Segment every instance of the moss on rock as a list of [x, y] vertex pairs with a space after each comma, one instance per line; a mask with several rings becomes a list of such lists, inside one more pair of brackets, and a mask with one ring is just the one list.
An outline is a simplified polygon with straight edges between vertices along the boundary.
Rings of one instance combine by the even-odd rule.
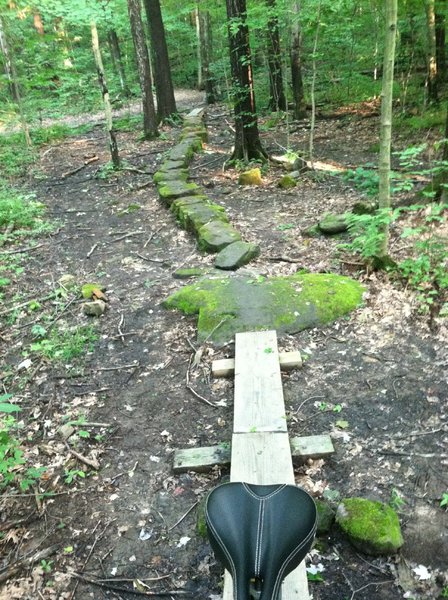
[[184, 207], [189, 206], [195, 204], [202, 204], [208, 202], [209, 200], [206, 195], [200, 194], [196, 194], [198, 195], [180, 197], [172, 202], [170, 209], [174, 214], [174, 215], [178, 216], [180, 212]]
[[185, 196], [190, 196], [198, 194], [200, 190], [199, 186], [194, 183], [187, 183], [183, 181], [175, 180], [168, 182], [163, 182], [163, 185], [158, 185], [158, 191], [160, 196], [164, 200], [170, 205], [176, 199]]
[[388, 555], [396, 553], [403, 544], [403, 540], [398, 517], [395, 511], [389, 506], [381, 502], [373, 501], [363, 498], [347, 498], [342, 501], [337, 510], [336, 519], [337, 523], [348, 537], [350, 541], [358, 550], [371, 555]]
[[316, 499], [315, 502], [317, 510], [317, 534], [319, 535], [324, 534], [329, 532], [334, 522], [335, 518], [335, 512], [328, 502], [322, 500]]
[[211, 221], [216, 220], [228, 223], [228, 218], [223, 208], [217, 204], [201, 202], [200, 203], [185, 205], [181, 206], [178, 211], [178, 218], [184, 228], [196, 232], [200, 230], [203, 226]]
[[289, 174], [285, 174], [278, 182], [278, 186], [283, 189], [290, 189], [296, 187], [297, 183], [296, 179]]
[[198, 244], [200, 249], [209, 252], [218, 252], [232, 243], [241, 239], [241, 236], [231, 225], [220, 220], [214, 220], [216, 221], [211, 221], [199, 229], [198, 234]]
[[362, 300], [363, 288], [358, 282], [346, 277], [330, 274], [296, 274], [291, 276], [275, 277], [268, 279], [243, 276], [225, 276], [205, 277], [199, 280], [193, 285], [186, 286], [169, 297], [164, 303], [164, 307], [179, 309], [185, 314], [198, 314], [198, 339], [202, 340], [209, 337], [216, 342], [224, 342], [232, 338], [236, 332], [273, 329], [283, 333], [291, 333], [330, 322], [354, 309]]
[[238, 182], [241, 185], [262, 185], [261, 173], [260, 168], [253, 168], [240, 174]]
[[330, 235], [340, 233], [347, 231], [348, 227], [347, 214], [328, 214], [319, 222], [318, 227], [322, 232]]
[[157, 184], [164, 182], [174, 181], [172, 180], [186, 181], [188, 177], [188, 171], [183, 168], [179, 169], [171, 169], [166, 171], [160, 170], [155, 173], [153, 177], [153, 182]]

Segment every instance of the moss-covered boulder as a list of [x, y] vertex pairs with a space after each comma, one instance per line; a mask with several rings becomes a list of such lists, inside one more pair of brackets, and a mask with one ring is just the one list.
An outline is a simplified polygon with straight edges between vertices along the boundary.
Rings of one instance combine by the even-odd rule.
[[318, 224], [319, 229], [324, 233], [329, 235], [334, 234], [341, 233], [347, 231], [348, 227], [347, 214], [327, 214]]
[[208, 270], [208, 269], [200, 267], [190, 267], [188, 268], [180, 268], [173, 272], [173, 277], [176, 279], [185, 279], [196, 278], [204, 275]]
[[200, 249], [211, 253], [220, 251], [227, 246], [237, 241], [241, 240], [241, 236], [239, 232], [234, 229], [229, 223], [226, 223], [221, 220], [217, 220], [215, 221], [211, 221], [199, 229], [198, 234], [198, 244]]
[[338, 507], [336, 518], [337, 522], [355, 548], [362, 552], [376, 556], [383, 555], [390, 555], [396, 553], [403, 544], [403, 540], [399, 520], [395, 511], [389, 506], [381, 502], [373, 501], [363, 498], [347, 498], [342, 501]]
[[179, 169], [160, 170], [155, 173], [153, 177], [153, 182], [157, 184], [164, 182], [176, 180], [181, 181], [187, 181], [188, 175], [188, 171], [183, 168]]
[[201, 203], [185, 205], [179, 208], [178, 213], [178, 218], [184, 228], [196, 232], [209, 222], [218, 220], [223, 222], [228, 223], [228, 218], [222, 206], [216, 204], [201, 202]]
[[183, 161], [181, 160], [165, 160], [162, 164], [159, 170], [162, 171], [176, 170], [183, 169], [185, 166]]
[[198, 194], [193, 196], [187, 196], [181, 197], [173, 201], [169, 209], [175, 214], [173, 215], [178, 216], [180, 212], [184, 207], [189, 206], [195, 204], [200, 204], [205, 203], [210, 201], [204, 194]]
[[296, 187], [297, 183], [296, 179], [289, 174], [285, 174], [278, 182], [278, 186], [283, 189], [290, 189]]
[[261, 185], [262, 181], [260, 168], [253, 168], [240, 174], [238, 182], [240, 185]]
[[229, 245], [219, 252], [215, 260], [215, 265], [218, 269], [229, 270], [235, 270], [251, 261], [254, 258], [260, 254], [260, 248], [258, 245], [242, 241], [238, 241]]
[[329, 532], [335, 520], [335, 512], [328, 502], [322, 500], [316, 499], [315, 501], [317, 512], [317, 534], [320, 535], [325, 534]]
[[206, 127], [201, 127], [197, 125], [191, 124], [193, 125], [186, 125], [183, 129], [181, 139], [182, 139], [194, 136], [198, 138], [203, 142], [207, 142], [208, 138], [208, 133]]
[[352, 310], [361, 303], [364, 289], [357, 281], [333, 274], [298, 274], [272, 278], [240, 276], [210, 276], [202, 278], [194, 284], [183, 287], [168, 298], [164, 303], [164, 307], [178, 309], [185, 314], [198, 314], [198, 340], [209, 338], [217, 342], [225, 342], [232, 339], [236, 332], [273, 329], [283, 333], [291, 333], [330, 322]]
[[169, 205], [176, 199], [185, 196], [191, 196], [200, 193], [200, 189], [199, 186], [193, 183], [188, 183], [183, 181], [175, 180], [168, 182], [164, 182], [158, 186], [158, 191], [161, 198]]
[[188, 138], [183, 140], [173, 147], [170, 152], [169, 157], [171, 161], [180, 161], [186, 166], [190, 163], [194, 155], [194, 153], [202, 148], [202, 144], [200, 138], [192, 138]]

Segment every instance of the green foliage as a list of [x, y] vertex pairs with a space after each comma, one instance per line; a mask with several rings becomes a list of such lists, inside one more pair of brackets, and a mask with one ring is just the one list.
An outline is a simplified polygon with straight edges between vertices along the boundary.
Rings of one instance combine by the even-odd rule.
[[379, 209], [375, 213], [359, 215], [348, 213], [346, 217], [350, 233], [354, 236], [351, 242], [339, 245], [340, 248], [357, 254], [367, 261], [373, 259], [379, 255], [384, 235], [381, 230], [385, 225], [389, 226], [399, 216], [399, 210]]
[[13, 224], [15, 228], [30, 228], [37, 227], [42, 221], [42, 217], [44, 210], [44, 205], [34, 200], [35, 194], [26, 194], [20, 193], [6, 184], [0, 185], [0, 227], [4, 227]]
[[[440, 502], [440, 506], [442, 507], [447, 506], [447, 510], [448, 508], [448, 491], [444, 493], [443, 492], [442, 498]], [[448, 595], [447, 596], [448, 598]]]
[[349, 169], [344, 173], [343, 178], [347, 181], [353, 182], [356, 188], [363, 192], [368, 196], [372, 197], [378, 195], [379, 176], [376, 170], [359, 167], [355, 170]]
[[77, 469], [73, 469], [65, 472], [64, 478], [64, 482], [68, 485], [71, 485], [77, 478], [81, 478], [82, 479], [86, 477], [86, 473], [84, 471]]
[[87, 351], [92, 351], [94, 341], [98, 338], [93, 326], [83, 326], [70, 330], [65, 330], [53, 329], [48, 337], [30, 344], [30, 350], [52, 361], [60, 362], [69, 361], [84, 354]]
[[[10, 485], [18, 485], [21, 490], [25, 492], [36, 483], [45, 471], [43, 467], [25, 467], [27, 461], [24, 456], [24, 452], [20, 442], [13, 433], [20, 427], [11, 413], [22, 411], [19, 406], [7, 402], [11, 396], [10, 394], [5, 394], [0, 397], [0, 488], [4, 488]], [[2, 416], [3, 413], [8, 416]]]
[[398, 512], [404, 507], [406, 503], [404, 499], [402, 497], [399, 491], [395, 488], [393, 488], [391, 492], [391, 494], [389, 502], [389, 506]]

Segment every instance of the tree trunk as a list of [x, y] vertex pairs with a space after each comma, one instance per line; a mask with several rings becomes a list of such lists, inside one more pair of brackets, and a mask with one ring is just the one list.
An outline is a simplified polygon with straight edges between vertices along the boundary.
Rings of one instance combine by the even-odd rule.
[[121, 51], [117, 34], [115, 30], [111, 29], [108, 33], [108, 38], [111, 55], [115, 70], [119, 77], [120, 82], [120, 86], [124, 95], [128, 98], [131, 94], [131, 93], [127, 83]]
[[300, 4], [297, 0], [292, 3], [291, 45], [291, 54], [290, 52], [292, 88], [294, 107], [294, 119], [300, 120], [306, 116], [306, 106], [305, 102], [303, 81], [302, 74], [301, 49]]
[[435, 0], [426, 0], [427, 36], [428, 40], [427, 45], [427, 84], [428, 100], [431, 102], [438, 102], [438, 84], [436, 40], [435, 2]]
[[[382, 82], [381, 101], [380, 145], [379, 160], [379, 192], [378, 201], [379, 209], [389, 209], [391, 204], [390, 191], [390, 175], [391, 163], [390, 159], [391, 149], [392, 115], [395, 49], [397, 30], [397, 0], [385, 0], [386, 16], [386, 28]], [[380, 258], [387, 257], [389, 237], [389, 227], [386, 223], [380, 230], [381, 240], [378, 253]]]
[[447, 80], [446, 65], [446, 51], [445, 47], [446, 43], [446, 20], [444, 12], [444, 7], [441, 2], [436, 2], [435, 27], [436, 57], [438, 76], [438, 83], [443, 82]]
[[133, 41], [136, 55], [140, 86], [142, 94], [144, 133], [145, 139], [152, 139], [158, 135], [157, 126], [157, 121], [154, 104], [152, 89], [152, 84], [150, 67], [148, 51], [144, 35], [143, 25], [141, 15], [141, 9], [140, 0], [128, 0], [128, 10]]
[[262, 146], [259, 136], [253, 81], [249, 35], [247, 23], [246, 0], [226, 0], [228, 23], [229, 44], [235, 120], [235, 139], [234, 150], [231, 160], [240, 159], [246, 161], [253, 159], [265, 160], [267, 155]]
[[160, 0], [144, 0], [150, 34], [152, 51], [157, 102], [157, 109], [158, 117], [161, 121], [177, 112], [171, 75], [170, 65], [160, 4]]
[[199, 0], [196, 10], [196, 17], [198, 52], [198, 89], [204, 89], [206, 94], [206, 104], [212, 104], [216, 102], [216, 98], [215, 81], [210, 69], [210, 64], [212, 61], [212, 37], [211, 20], [209, 11], [201, 9]]
[[283, 83], [280, 42], [277, 11], [276, 4], [276, 0], [266, 0], [268, 12], [267, 33], [267, 48], [270, 91], [270, 97], [269, 108], [274, 111], [287, 110], [287, 103]]
[[112, 161], [114, 168], [119, 168], [120, 162], [117, 143], [115, 133], [113, 129], [112, 111], [109, 94], [106, 81], [99, 43], [98, 33], [95, 21], [91, 20], [91, 27], [92, 47], [96, 65], [99, 84], [103, 99], [107, 130], [109, 138], [109, 145]]
[[34, 8], [33, 19], [34, 26], [39, 35], [44, 35], [44, 28], [42, 18], [40, 13], [35, 9]]
[[4, 23], [0, 14], [0, 50], [3, 55], [3, 60], [5, 72], [9, 84], [11, 95], [17, 106], [20, 118], [22, 128], [27, 147], [32, 147], [32, 141], [29, 133], [29, 129], [24, 113], [20, 88], [18, 84], [18, 77], [12, 53], [9, 46], [5, 30]]

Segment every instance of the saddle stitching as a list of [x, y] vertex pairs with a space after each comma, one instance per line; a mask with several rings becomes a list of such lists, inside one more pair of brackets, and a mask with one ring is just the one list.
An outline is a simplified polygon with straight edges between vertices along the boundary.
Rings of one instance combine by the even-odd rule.
[[212, 530], [221, 548], [224, 552], [228, 559], [231, 566], [232, 574], [233, 592], [234, 600], [237, 600], [238, 595], [237, 586], [237, 581], [236, 568], [233, 560], [226, 547], [223, 542], [221, 537], [213, 525], [208, 517], [208, 509], [206, 504], [205, 510], [206, 520], [208, 525]]

